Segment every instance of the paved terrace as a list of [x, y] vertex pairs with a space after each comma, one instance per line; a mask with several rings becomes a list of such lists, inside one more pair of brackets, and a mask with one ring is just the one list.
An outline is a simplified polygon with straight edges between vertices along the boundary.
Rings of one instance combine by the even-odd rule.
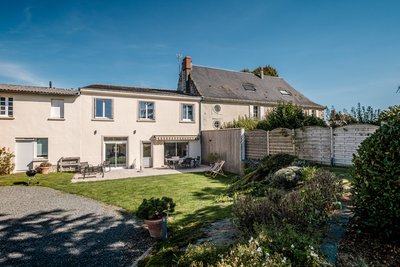
[[90, 176], [86, 176], [86, 178], [83, 178], [83, 175], [79, 173], [75, 174], [72, 180], [72, 183], [97, 181], [112, 180], [128, 178], [140, 177], [149, 176], [157, 176], [173, 174], [187, 173], [204, 172], [210, 169], [210, 167], [205, 165], [200, 166], [195, 168], [181, 168], [177, 169], [163, 168], [145, 168], [141, 171], [134, 169], [113, 169], [110, 171], [106, 171], [103, 178], [100, 174]]

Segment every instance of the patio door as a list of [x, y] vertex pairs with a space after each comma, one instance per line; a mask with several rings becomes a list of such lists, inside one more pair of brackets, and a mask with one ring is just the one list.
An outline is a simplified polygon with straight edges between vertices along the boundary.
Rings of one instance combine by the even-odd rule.
[[127, 165], [127, 141], [104, 141], [104, 158], [105, 160], [110, 162], [110, 166], [115, 168], [116, 167], [126, 167]]

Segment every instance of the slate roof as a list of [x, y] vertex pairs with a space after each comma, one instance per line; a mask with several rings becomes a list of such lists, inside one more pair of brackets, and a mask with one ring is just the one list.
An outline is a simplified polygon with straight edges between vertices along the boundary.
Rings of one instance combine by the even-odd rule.
[[[222, 100], [234, 102], [243, 102], [265, 104], [276, 104], [283, 101], [292, 103], [306, 107], [317, 108], [324, 108], [324, 107], [310, 100], [291, 86], [283, 79], [279, 77], [273, 77], [264, 75], [263, 79], [253, 73], [249, 73], [236, 71], [231, 71], [194, 65], [190, 74], [191, 78], [195, 85], [197, 90], [203, 99], [215, 101]], [[245, 90], [242, 84], [249, 84], [254, 85], [255, 91]], [[280, 90], [286, 90], [290, 95], [285, 95], [281, 94]]]
[[80, 91], [71, 89], [53, 88], [45, 87], [31, 86], [15, 85], [5, 84], [0, 84], [0, 93], [3, 92], [20, 93], [31, 94], [52, 95], [74, 96], [78, 96]]
[[191, 97], [187, 95], [175, 90], [165, 89], [149, 88], [139, 87], [123, 86], [119, 86], [103, 84], [93, 84], [84, 87], [81, 89], [94, 89], [98, 90], [115, 91], [125, 92], [142, 93], [150, 94], [163, 95], [174, 96], [187, 97]]

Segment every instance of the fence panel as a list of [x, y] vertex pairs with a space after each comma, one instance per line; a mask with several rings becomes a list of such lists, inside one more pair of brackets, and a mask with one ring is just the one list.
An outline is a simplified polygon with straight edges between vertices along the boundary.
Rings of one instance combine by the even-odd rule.
[[256, 159], [254, 160], [260, 159], [268, 155], [268, 132], [263, 130], [252, 130], [254, 131], [250, 131], [245, 134], [245, 155], [246, 159]]
[[269, 132], [269, 154], [272, 155], [281, 153], [285, 153], [288, 154], [295, 155], [295, 149], [294, 140], [295, 136], [294, 135], [294, 131], [289, 129], [283, 128], [278, 128]]
[[217, 153], [221, 159], [225, 161], [224, 170], [237, 174], [242, 174], [242, 129], [235, 129], [208, 130], [201, 132], [202, 150], [202, 158], [203, 162], [207, 164], [209, 163], [207, 159], [210, 153]]
[[342, 166], [350, 166], [352, 163], [352, 158], [360, 145], [368, 136], [375, 132], [378, 126], [366, 124], [354, 124], [333, 129], [316, 126], [311, 126], [300, 129], [293, 130], [282, 128], [275, 129], [271, 131], [267, 132], [260, 130], [256, 130], [246, 133], [246, 159], [259, 159], [267, 155], [272, 155], [280, 153], [285, 153], [295, 155], [301, 159], [309, 160], [323, 164], [332, 164]]
[[370, 135], [375, 132], [378, 127], [373, 125], [365, 124], [354, 124], [352, 125], [344, 126], [333, 129], [333, 157], [335, 165], [343, 166], [347, 166], [352, 164], [353, 154], [356, 154], [357, 150], [361, 143], [363, 141]]
[[295, 134], [296, 156], [302, 159], [311, 161], [323, 164], [331, 164], [331, 132], [330, 128], [321, 127], [315, 126], [310, 126], [300, 129], [296, 129]]

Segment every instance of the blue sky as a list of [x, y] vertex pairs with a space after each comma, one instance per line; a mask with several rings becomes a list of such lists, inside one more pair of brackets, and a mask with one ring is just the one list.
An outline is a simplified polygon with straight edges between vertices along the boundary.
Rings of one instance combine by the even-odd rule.
[[0, 10], [0, 83], [31, 85], [47, 85], [50, 79], [55, 87], [76, 88], [96, 83], [176, 89], [178, 76], [178, 62], [175, 54], [190, 55], [194, 64], [236, 70], [268, 64], [274, 66], [285, 80], [312, 100], [323, 105], [349, 109], [359, 103], [382, 109], [395, 104], [400, 104], [400, 94], [395, 93], [400, 82], [400, 1], [329, 0], [321, 1], [308, 0], [290, 1], [136, 1], [21, 1], [3, 1]]

